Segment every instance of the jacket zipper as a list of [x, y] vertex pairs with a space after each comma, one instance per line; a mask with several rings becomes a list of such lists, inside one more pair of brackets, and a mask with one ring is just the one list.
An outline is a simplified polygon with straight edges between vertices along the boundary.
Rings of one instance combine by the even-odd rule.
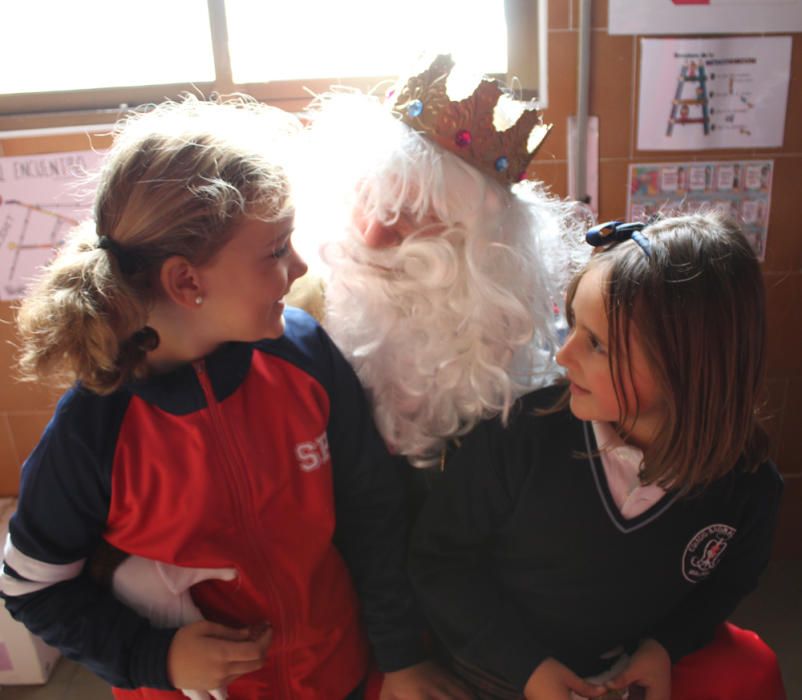
[[[237, 517], [241, 524], [241, 530], [251, 549], [255, 561], [261, 564], [264, 558], [264, 554], [250, 533], [259, 531], [259, 525], [248, 497], [249, 489], [242, 477], [243, 465], [237, 461], [233, 438], [230, 435], [227, 424], [213, 390], [205, 365], [205, 359], [192, 363], [205, 397], [215, 436], [222, 447], [219, 451], [230, 484], [234, 486], [232, 491], [238, 512]], [[286, 635], [285, 617], [283, 607], [275, 585], [269, 572], [269, 567], [259, 565], [262, 572], [262, 580], [274, 604], [277, 616], [276, 625]], [[281, 697], [290, 697], [286, 666], [277, 662], [277, 657], [274, 657], [275, 676], [279, 677], [282, 688]], [[272, 626], [275, 621], [269, 620]]]

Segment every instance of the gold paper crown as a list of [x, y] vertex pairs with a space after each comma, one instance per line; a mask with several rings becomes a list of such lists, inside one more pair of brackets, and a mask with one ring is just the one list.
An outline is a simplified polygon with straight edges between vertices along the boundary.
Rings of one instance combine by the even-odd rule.
[[[461, 101], [450, 101], [445, 84], [455, 64], [449, 55], [439, 55], [425, 71], [411, 78], [390, 97], [394, 100], [392, 108], [404, 123], [418, 131], [443, 148], [455, 154], [477, 169], [504, 184], [511, 184], [524, 179], [527, 167], [552, 127], [542, 123], [539, 111], [529, 103], [519, 101], [504, 93], [497, 81], [485, 78], [481, 80], [472, 94]], [[497, 109], [500, 99], [505, 99], [504, 110]], [[508, 123], [502, 123], [506, 115]]]

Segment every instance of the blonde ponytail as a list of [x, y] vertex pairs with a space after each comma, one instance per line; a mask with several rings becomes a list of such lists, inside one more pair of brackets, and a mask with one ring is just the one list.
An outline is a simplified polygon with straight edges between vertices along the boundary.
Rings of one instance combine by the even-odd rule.
[[144, 373], [145, 352], [132, 347], [131, 337], [146, 324], [147, 306], [137, 300], [118, 269], [118, 263], [111, 253], [98, 247], [98, 237], [91, 222], [86, 222], [72, 231], [60, 253], [43, 272], [19, 307], [16, 318], [21, 344], [18, 366], [21, 379], [29, 381], [47, 380], [59, 386], [68, 385], [78, 379], [89, 389], [101, 394], [110, 393], [123, 383]]

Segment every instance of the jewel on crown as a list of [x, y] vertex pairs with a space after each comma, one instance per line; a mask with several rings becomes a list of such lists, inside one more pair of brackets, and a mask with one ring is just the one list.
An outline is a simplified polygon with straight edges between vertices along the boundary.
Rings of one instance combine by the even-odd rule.
[[525, 178], [527, 167], [553, 125], [543, 125], [539, 112], [532, 103], [516, 100], [502, 89], [497, 81], [487, 78], [482, 79], [472, 94], [457, 102], [449, 98], [447, 84], [454, 63], [449, 55], [438, 55], [426, 70], [411, 78], [391, 95], [393, 110], [405, 124], [418, 131], [440, 146], [455, 154], [482, 172], [505, 184], [512, 184]]

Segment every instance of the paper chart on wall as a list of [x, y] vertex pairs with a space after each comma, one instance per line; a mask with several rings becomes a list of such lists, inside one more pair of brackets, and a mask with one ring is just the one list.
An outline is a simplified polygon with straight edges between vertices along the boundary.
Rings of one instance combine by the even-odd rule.
[[628, 219], [632, 221], [645, 221], [656, 213], [671, 215], [695, 210], [706, 207], [718, 209], [738, 221], [760, 260], [765, 258], [767, 232], [770, 210], [773, 160], [734, 160], [636, 164], [629, 165]]
[[702, 150], [722, 148], [778, 147], [782, 145], [790, 74], [791, 36], [715, 39], [642, 39], [637, 149], [642, 150]]
[[20, 298], [37, 271], [52, 258], [55, 251], [61, 246], [68, 231], [90, 213], [92, 194], [89, 188], [81, 184], [87, 172], [95, 170], [102, 157], [102, 152], [84, 151], [30, 156], [0, 158], [0, 301]]
[[610, 34], [721, 34], [779, 32], [796, 32], [802, 30], [802, 0], [609, 0], [609, 10], [608, 25]]

